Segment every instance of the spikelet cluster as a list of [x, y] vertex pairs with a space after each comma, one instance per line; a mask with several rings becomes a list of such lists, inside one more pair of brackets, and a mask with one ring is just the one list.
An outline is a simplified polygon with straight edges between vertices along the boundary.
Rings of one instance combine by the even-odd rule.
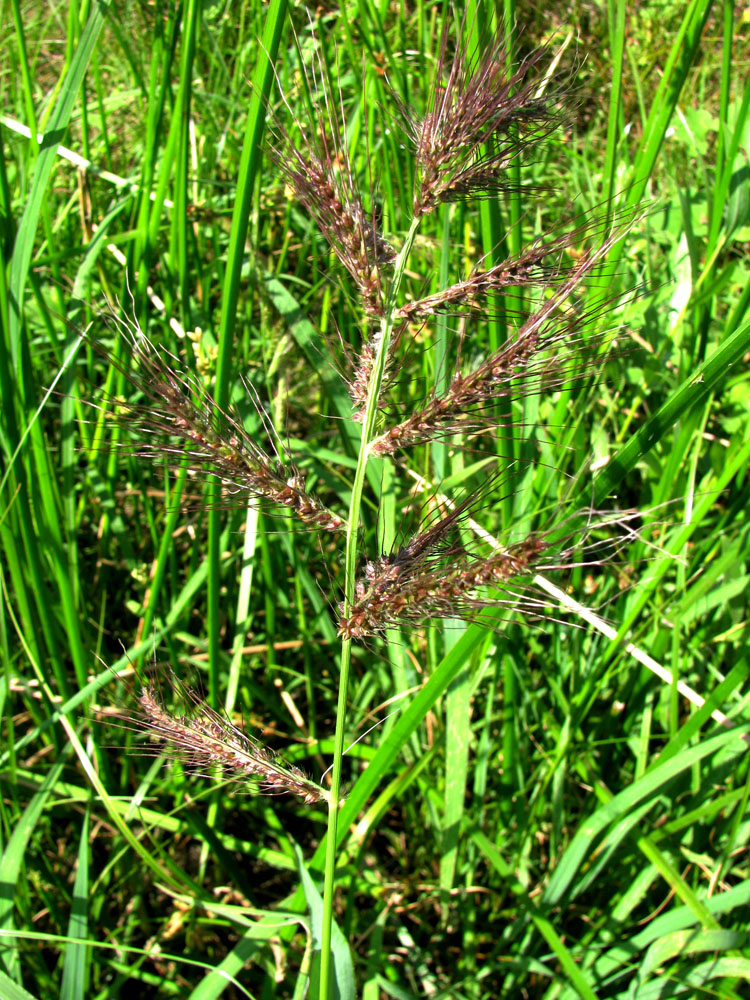
[[610, 559], [637, 533], [632, 523], [639, 519], [635, 511], [611, 513], [584, 510], [572, 513], [556, 524], [554, 517], [547, 531], [527, 531], [517, 540], [504, 545], [492, 539], [491, 552], [468, 550], [461, 538], [473, 511], [491, 495], [496, 483], [491, 481], [442, 515], [426, 518], [421, 528], [397, 551], [367, 562], [355, 589], [355, 599], [349, 606], [343, 601], [339, 607], [338, 633], [346, 639], [360, 639], [381, 633], [388, 628], [419, 625], [436, 618], [474, 619], [484, 607], [508, 606], [533, 619], [544, 613], [534, 594], [533, 577], [538, 574], [600, 564]]
[[[606, 243], [599, 220], [595, 219], [551, 238], [539, 237], [526, 246], [520, 253], [488, 268], [478, 264], [467, 278], [426, 297], [416, 299], [396, 308], [395, 314], [398, 319], [411, 323], [450, 311], [469, 312], [483, 312], [489, 295], [501, 294], [509, 288], [530, 287], [551, 287], [571, 279], [577, 284], [600, 258], [602, 244]], [[568, 255], [573, 247], [584, 238], [599, 238], [599, 254], [595, 257], [590, 254], [576, 266]]]
[[380, 272], [382, 266], [390, 264], [394, 256], [393, 250], [367, 217], [359, 194], [348, 167], [343, 175], [335, 170], [327, 142], [323, 137], [320, 153], [309, 149], [306, 155], [293, 147], [285, 156], [279, 149], [274, 156], [275, 162], [301, 204], [307, 209], [356, 284], [366, 313], [376, 317], [382, 315], [383, 309]]
[[414, 187], [414, 214], [418, 217], [432, 212], [438, 205], [471, 197], [485, 197], [508, 189], [508, 168], [525, 150], [538, 143], [559, 126], [561, 116], [554, 100], [545, 96], [535, 71], [544, 54], [542, 50], [523, 61], [514, 72], [508, 73], [509, 53], [504, 39], [498, 36], [488, 44], [480, 42], [473, 48], [459, 45], [449, 60], [450, 25], [446, 24], [442, 37], [438, 67], [427, 112], [417, 117], [407, 109], [404, 117], [415, 146], [418, 169]]
[[156, 458], [168, 454], [188, 459], [192, 478], [197, 481], [208, 476], [221, 482], [226, 503], [243, 504], [251, 497], [266, 504], [268, 508], [281, 507], [292, 511], [308, 527], [337, 532], [345, 528], [345, 521], [306, 490], [304, 476], [294, 466], [268, 454], [245, 431], [239, 416], [218, 406], [210, 394], [192, 374], [179, 370], [165, 361], [165, 356], [141, 335], [135, 335], [130, 344], [130, 366], [120, 368], [141, 400], [137, 403], [124, 405], [113, 399], [111, 412], [137, 444], [135, 452], [138, 456]]
[[[635, 511], [604, 512], [585, 509], [574, 512], [559, 520], [553, 516], [547, 530], [521, 531], [519, 538], [504, 545], [479, 528], [472, 515], [492, 494], [498, 483], [491, 481], [439, 516], [426, 517], [421, 527], [400, 549], [366, 563], [361, 578], [356, 582], [354, 602], [339, 604], [338, 634], [347, 639], [361, 639], [384, 632], [388, 628], [420, 625], [436, 618], [461, 618], [472, 621], [484, 608], [509, 607], [532, 620], [548, 616], [549, 602], [536, 596], [535, 575], [595, 566], [612, 561], [618, 552], [638, 536], [639, 513]], [[461, 539], [474, 531], [484, 538], [491, 551], [471, 549]]]
[[597, 359], [594, 340], [584, 341], [576, 335], [586, 318], [576, 314], [562, 315], [560, 309], [582, 282], [597, 266], [612, 245], [622, 234], [618, 231], [593, 252], [584, 255], [569, 271], [559, 288], [522, 323], [514, 335], [474, 369], [467, 372], [456, 370], [443, 393], [435, 393], [420, 407], [403, 420], [379, 435], [372, 444], [373, 453], [381, 456], [392, 454], [398, 450], [460, 432], [469, 433], [485, 428], [487, 407], [508, 395], [515, 399], [568, 386], [589, 374]]
[[540, 563], [547, 547], [543, 538], [531, 536], [522, 542], [485, 558], [475, 557], [459, 548], [442, 552], [439, 559], [433, 550], [424, 552], [417, 558], [411, 557], [409, 544], [393, 556], [382, 556], [365, 567], [364, 578], [357, 583], [355, 603], [341, 615], [338, 628], [339, 636], [357, 639], [376, 634], [390, 627], [421, 624], [433, 618], [446, 617], [466, 617], [469, 608], [472, 615], [480, 605], [472, 596], [487, 586], [499, 587], [508, 582], [526, 580]]
[[368, 214], [350, 162], [348, 148], [344, 140], [345, 128], [340, 94], [334, 86], [323, 60], [317, 58], [312, 68], [304, 70], [304, 85], [313, 94], [317, 112], [311, 124], [302, 123], [286, 104], [293, 126], [291, 130], [284, 127], [277, 117], [271, 117], [270, 130], [275, 140], [269, 147], [270, 155], [298, 202], [310, 213], [319, 231], [354, 281], [365, 314], [372, 318], [382, 317], [384, 309], [382, 270], [387, 272], [395, 257], [395, 251], [378, 227], [373, 204]]
[[183, 762], [191, 771], [210, 774], [220, 768], [223, 778], [241, 786], [255, 788], [266, 794], [291, 794], [310, 804], [328, 799], [326, 790], [306, 777], [301, 769], [282, 760], [271, 750], [228, 721], [225, 717], [212, 709], [197, 695], [182, 685], [177, 685], [188, 709], [184, 714], [176, 715], [167, 710], [156, 687], [148, 686], [143, 688], [138, 699], [140, 714], [137, 723], [152, 739], [162, 744], [168, 755]]

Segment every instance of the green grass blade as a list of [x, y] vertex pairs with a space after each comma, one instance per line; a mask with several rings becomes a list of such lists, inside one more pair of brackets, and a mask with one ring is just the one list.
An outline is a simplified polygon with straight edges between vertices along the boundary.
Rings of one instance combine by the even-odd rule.
[[594, 1000], [597, 995], [586, 976], [581, 970], [577, 962], [556, 931], [550, 919], [536, 907], [532, 900], [528, 899], [522, 886], [517, 883], [511, 870], [497, 849], [484, 834], [476, 832], [471, 836], [490, 864], [495, 868], [505, 881], [511, 883], [511, 889], [522, 901], [522, 905], [537, 930], [559, 960], [565, 975], [570, 981], [578, 997]]
[[[4, 935], [15, 930], [14, 901], [16, 887], [29, 843], [40, 820], [44, 807], [53, 791], [66, 763], [65, 759], [60, 759], [50, 770], [41, 788], [33, 797], [16, 823], [12, 834], [7, 843], [0, 862], [0, 930]], [[21, 969], [18, 951], [10, 945], [3, 945], [3, 938], [0, 936], [0, 958], [8, 975], [14, 980], [20, 983]]]
[[39, 999], [21, 986], [0, 970], [0, 994], [7, 1000], [37, 1000]]
[[[233, 348], [233, 339], [248, 223], [253, 197], [255, 177], [262, 157], [261, 143], [264, 131], [267, 104], [273, 83], [273, 64], [277, 54], [287, 7], [286, 0], [271, 0], [268, 11], [250, 99], [235, 197], [223, 289], [216, 367], [216, 383], [215, 398], [219, 407], [226, 408]], [[217, 705], [220, 626], [220, 589], [219, 542], [221, 531], [219, 511], [214, 507], [209, 514], [209, 583], [208, 606], [209, 651], [213, 674], [210, 680], [210, 698]], [[207, 499], [215, 504], [218, 499], [218, 489], [213, 489]]]
[[594, 506], [602, 506], [624, 477], [643, 456], [647, 454], [672, 431], [676, 423], [687, 414], [697, 409], [716, 388], [750, 348], [750, 323], [746, 323], [732, 333], [695, 372], [690, 375], [669, 397], [662, 407], [652, 416], [610, 460], [596, 481]]
[[543, 894], [545, 905], [555, 906], [570, 886], [578, 871], [600, 835], [609, 827], [621, 822], [638, 805], [659, 795], [664, 785], [677, 775], [715, 753], [725, 750], [734, 757], [743, 753], [744, 744], [740, 737], [747, 727], [739, 727], [729, 732], [724, 732], [705, 740], [697, 746], [689, 748], [677, 757], [655, 767], [630, 787], [621, 792], [587, 819], [581, 830], [576, 835], [555, 869]]
[[35, 236], [49, 180], [55, 161], [57, 147], [61, 142], [66, 129], [88, 65], [104, 23], [109, 5], [108, 0], [95, 0], [94, 6], [62, 85], [57, 103], [47, 125], [36, 162], [34, 177], [18, 231], [10, 265], [10, 281], [9, 351], [14, 371], [20, 375], [20, 342], [25, 286], [32, 255]]
[[[68, 936], [83, 942], [88, 938], [88, 917], [90, 884], [89, 875], [89, 811], [84, 814], [79, 844], [78, 861], [73, 891], [73, 903], [68, 926]], [[62, 984], [59, 1000], [84, 1000], [88, 993], [89, 971], [91, 962], [90, 951], [87, 947], [79, 943], [66, 945], [65, 951]]]
[[636, 205], [641, 202], [648, 180], [651, 176], [668, 128], [697, 52], [702, 32], [712, 6], [711, 0], [690, 0], [671, 46], [651, 108], [648, 119], [644, 125], [642, 139], [632, 167], [633, 184], [628, 193], [628, 205]]

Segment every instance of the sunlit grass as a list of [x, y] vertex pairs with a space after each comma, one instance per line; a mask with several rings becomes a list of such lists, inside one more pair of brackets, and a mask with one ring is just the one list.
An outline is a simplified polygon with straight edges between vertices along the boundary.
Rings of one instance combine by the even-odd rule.
[[[131, 712], [138, 692], [131, 671], [172, 671], [317, 782], [332, 761], [339, 668], [336, 611], [344, 583], [341, 542], [263, 509], [229, 507], [201, 490], [180, 460], [142, 461], [124, 423], [95, 408], [128, 394], [129, 344], [105, 318], [136, 324], [241, 421], [250, 440], [270, 448], [265, 413], [280, 434], [276, 445], [327, 507], [347, 516], [359, 437], [338, 371], [362, 337], [352, 286], [260, 145], [269, 105], [283, 122], [282, 90], [300, 122], [311, 120], [303, 74], [317, 35], [345, 117], [352, 170], [392, 232], [412, 208], [413, 152], [395, 119], [389, 87], [418, 114], [425, 109], [446, 13], [433, 5], [398, 14], [366, 2], [311, 22], [282, 3], [221, 8], [58, 11], [48, 19], [12, 3], [4, 22], [3, 114], [59, 141], [98, 168], [78, 170], [45, 142], [39, 147], [3, 123], [0, 187], [2, 270], [0, 569], [2, 576], [3, 831], [0, 995], [22, 987], [35, 997], [302, 996], [319, 958], [327, 816], [321, 804], [232, 793], [146, 755], [137, 734], [108, 724], [106, 711]], [[342, 996], [557, 997], [744, 996], [748, 976], [745, 729], [748, 460], [748, 180], [746, 168], [748, 21], [704, 0], [634, 11], [616, 0], [605, 15], [587, 7], [564, 23], [518, 10], [523, 55], [552, 36], [561, 80], [574, 76], [574, 113], [518, 170], [528, 194], [441, 209], [416, 240], [403, 287], [416, 299], [560, 226], [609, 212], [639, 220], [580, 300], [593, 337], [608, 329], [617, 343], [596, 375], [504, 410], [520, 431], [479, 436], [464, 449], [445, 439], [368, 468], [359, 545], [373, 558], [414, 534], [428, 497], [410, 492], [418, 475], [446, 496], [462, 497], [497, 472], [514, 477], [475, 517], [496, 538], [546, 513], [585, 506], [652, 511], [640, 535], [609, 568], [578, 568], [562, 581], [567, 595], [608, 621], [618, 641], [556, 609], [539, 625], [490, 610], [490, 621], [393, 628], [353, 649], [346, 745], [374, 727], [345, 757], [335, 886], [334, 971]], [[400, 409], [407, 412], [449, 373], [453, 320], [418, 329], [395, 380]], [[526, 290], [473, 328], [462, 349], [478, 363], [498, 347], [537, 293]], [[86, 327], [111, 360], [79, 339]], [[685, 685], [706, 701], [700, 708], [684, 699]]]

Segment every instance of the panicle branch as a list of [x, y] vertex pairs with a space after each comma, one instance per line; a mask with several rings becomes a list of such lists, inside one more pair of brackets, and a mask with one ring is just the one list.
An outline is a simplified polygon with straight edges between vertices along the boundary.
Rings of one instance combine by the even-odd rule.
[[527, 574], [546, 548], [544, 541], [534, 535], [483, 560], [468, 552], [461, 544], [457, 530], [465, 513], [477, 500], [473, 496], [419, 532], [394, 554], [384, 555], [365, 565], [363, 577], [357, 582], [355, 590], [356, 599], [345, 615], [342, 605], [338, 627], [339, 635], [347, 639], [360, 638], [380, 633], [393, 625], [417, 625], [431, 618], [467, 616], [467, 598], [476, 590], [491, 583], [499, 584], [512, 577]]
[[601, 222], [595, 221], [548, 240], [540, 236], [518, 254], [489, 268], [475, 267], [467, 278], [433, 294], [407, 303], [396, 310], [395, 317], [405, 322], [415, 322], [452, 309], [477, 311], [486, 308], [487, 296], [505, 293], [510, 288], [525, 286], [548, 286], [571, 276], [575, 269], [574, 261], [562, 259], [564, 252], [570, 250], [578, 240], [601, 229]]
[[395, 252], [379, 230], [374, 212], [368, 216], [350, 161], [346, 142], [339, 139], [345, 132], [341, 93], [336, 92], [321, 58], [316, 54], [311, 81], [308, 69], [304, 69], [306, 83], [312, 94], [315, 108], [314, 137], [287, 106], [300, 139], [299, 149], [288, 130], [276, 119], [271, 120], [275, 141], [270, 150], [272, 158], [299, 201], [311, 214], [318, 228], [356, 284], [366, 313], [376, 318], [383, 315], [381, 269], [393, 263]]
[[565, 281], [527, 319], [512, 338], [469, 373], [456, 371], [442, 395], [433, 395], [425, 405], [373, 440], [371, 447], [374, 454], [382, 456], [394, 453], [397, 449], [408, 447], [461, 431], [472, 433], [482, 429], [487, 424], [486, 409], [502, 397], [527, 395], [564, 386], [588, 374], [597, 360], [596, 347], [600, 341], [596, 338], [588, 341], [578, 334], [588, 318], [574, 314], [562, 317], [555, 315], [584, 280], [601, 262], [613, 244], [622, 237], [624, 231], [616, 231], [593, 252], [584, 254], [576, 264], [568, 269]]
[[144, 687], [138, 699], [140, 714], [137, 725], [153, 739], [162, 743], [173, 758], [181, 761], [193, 772], [212, 771], [219, 767], [225, 778], [239, 784], [252, 786], [267, 794], [294, 794], [308, 804], [328, 800], [327, 791], [309, 779], [300, 768], [283, 761], [271, 750], [231, 723], [183, 685], [178, 686], [186, 702], [186, 714], [176, 715], [167, 710], [155, 686]]
[[[136, 455], [149, 457], [172, 453], [190, 460], [192, 473], [199, 476], [204, 470], [222, 484], [228, 496], [234, 498], [249, 495], [259, 500], [291, 510], [308, 526], [329, 531], [339, 531], [345, 528], [345, 520], [329, 510], [315, 497], [305, 490], [304, 477], [296, 468], [266, 454], [245, 431], [239, 419], [230, 411], [221, 409], [192, 374], [178, 371], [165, 362], [160, 353], [141, 335], [131, 340], [132, 367], [118, 366], [146, 402], [130, 405], [113, 400], [115, 417], [130, 434], [140, 435], [143, 442], [137, 446]], [[171, 443], [176, 439], [182, 442], [181, 448]]]
[[[486, 487], [417, 534], [394, 554], [381, 556], [365, 565], [363, 577], [356, 584], [356, 600], [345, 614], [341, 605], [338, 627], [339, 635], [348, 639], [362, 638], [381, 633], [391, 627], [421, 624], [435, 618], [463, 618], [472, 621], [483, 608], [502, 604], [517, 605], [520, 612], [532, 617], [540, 617], [542, 604], [531, 596], [534, 576], [541, 573], [599, 564], [603, 558], [609, 558], [637, 533], [626, 525], [638, 515], [632, 512], [618, 513], [579, 511], [545, 531], [530, 532], [523, 538], [506, 546], [494, 542], [491, 555], [469, 551], [460, 541], [458, 529], [481, 496], [489, 491]], [[505, 596], [482, 597], [476, 593], [488, 587], [504, 592]], [[612, 527], [626, 528], [619, 536], [612, 534]]]
[[509, 166], [526, 148], [539, 142], [558, 127], [562, 117], [553, 100], [547, 96], [534, 69], [544, 54], [544, 49], [524, 59], [513, 72], [509, 72], [508, 50], [501, 35], [487, 47], [479, 43], [472, 49], [467, 41], [460, 42], [451, 60], [448, 55], [450, 27], [447, 21], [441, 40], [440, 55], [428, 111], [421, 119], [402, 107], [407, 126], [415, 144], [418, 168], [414, 197], [414, 215], [418, 216], [430, 213], [441, 203], [460, 200], [468, 196], [489, 195], [509, 187], [503, 176]]
[[306, 138], [307, 148], [303, 151], [296, 149], [289, 140], [274, 149], [274, 160], [301, 204], [310, 212], [320, 231], [357, 285], [365, 312], [377, 318], [383, 314], [383, 301], [380, 268], [391, 263], [395, 256], [394, 251], [367, 216], [348, 162], [348, 154], [342, 153], [344, 167], [337, 168], [328, 147], [328, 141], [323, 134], [320, 149], [316, 151]]

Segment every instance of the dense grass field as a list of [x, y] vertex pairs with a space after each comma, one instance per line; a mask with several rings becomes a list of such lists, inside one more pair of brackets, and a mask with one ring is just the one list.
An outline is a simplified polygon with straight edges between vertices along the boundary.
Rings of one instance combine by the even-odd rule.
[[[750, 359], [750, 17], [738, 5], [693, 1], [470, 5], [464, 22], [446, 3], [220, 4], [44, 4], [9, 2], [1, 16], [0, 387], [0, 702], [3, 724], [0, 812], [0, 998], [273, 998], [744, 998], [750, 988], [748, 609]], [[447, 139], [452, 106], [466, 110], [465, 145]], [[480, 121], [509, 79], [500, 126]], [[462, 377], [492, 368], [492, 379], [470, 396]]]

